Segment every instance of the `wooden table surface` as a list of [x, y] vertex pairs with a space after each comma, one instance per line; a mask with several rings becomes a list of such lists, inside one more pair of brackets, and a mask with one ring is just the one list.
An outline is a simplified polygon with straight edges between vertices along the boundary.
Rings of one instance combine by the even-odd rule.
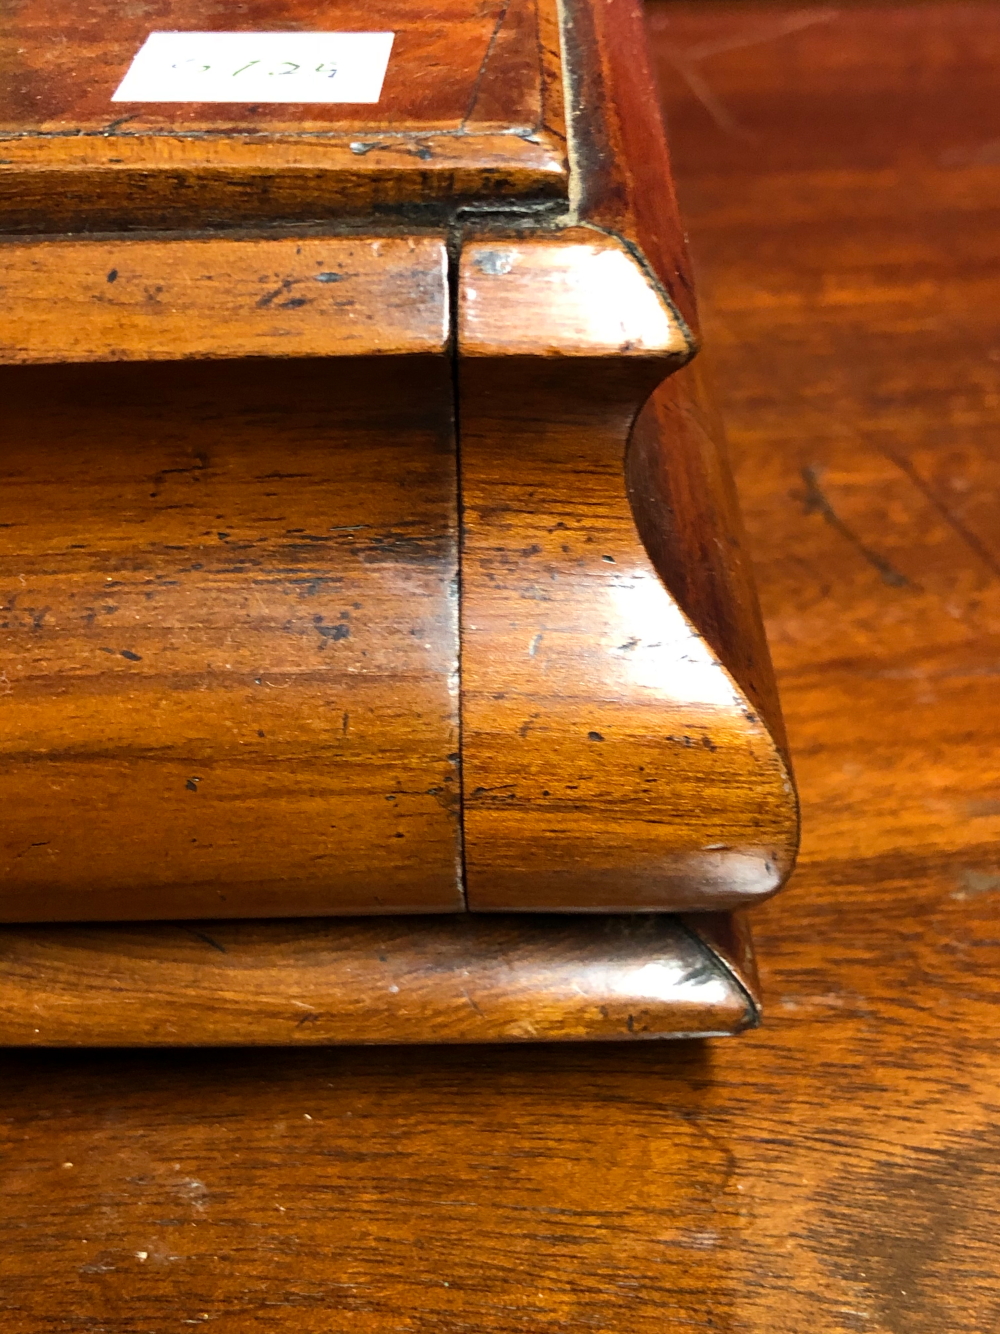
[[649, 12], [717, 379], [727, 419], [802, 791], [806, 837], [791, 888], [755, 914], [767, 1006], [763, 1030], [734, 1040], [637, 1046], [111, 1054], [8, 1054], [0, 1058], [0, 1310], [8, 1334], [166, 1334], [194, 1327], [296, 1334], [519, 1334], [697, 1332], [733, 1334], [991, 1334], [1000, 1324], [998, 1011], [1000, 858], [1000, 524], [997, 202], [1000, 197], [1000, 33], [993, 1], [899, 6], [658, 3]]

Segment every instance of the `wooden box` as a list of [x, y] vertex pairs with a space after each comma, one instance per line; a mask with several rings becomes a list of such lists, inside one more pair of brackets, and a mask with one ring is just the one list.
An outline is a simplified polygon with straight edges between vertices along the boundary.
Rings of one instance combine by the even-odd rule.
[[[779, 709], [719, 432], [691, 361], [698, 330], [659, 116], [633, 0], [379, 2], [365, 10], [362, 45], [356, 6], [258, 0], [234, 13], [202, 0], [159, 8], [156, 23], [98, 2], [84, 11], [27, 0], [6, 23], [13, 73], [0, 96], [0, 375], [4, 402], [0, 502], [0, 795], [0, 1040], [10, 1043], [397, 1041], [636, 1036], [735, 1031], [757, 1015], [752, 959], [739, 910], [779, 889], [792, 867], [798, 822]], [[338, 79], [368, 79], [370, 101], [337, 100]], [[383, 79], [364, 62], [389, 48]]]

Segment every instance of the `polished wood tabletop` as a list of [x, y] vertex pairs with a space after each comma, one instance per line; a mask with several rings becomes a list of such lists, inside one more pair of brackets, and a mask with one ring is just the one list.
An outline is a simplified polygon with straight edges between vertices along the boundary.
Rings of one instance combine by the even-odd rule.
[[654, 1], [648, 14], [701, 296], [705, 341], [728, 428], [803, 801], [804, 850], [789, 889], [753, 913], [766, 1002], [763, 1028], [740, 1038], [690, 1043], [528, 1047], [5, 1054], [0, 1058], [0, 1313], [10, 1334], [164, 1334], [202, 1326], [225, 1333], [668, 1334], [989, 1334], [1000, 1321], [998, 1069], [1000, 837], [1000, 448], [997, 227], [1000, 192], [1000, 36], [993, 3], [803, 5]]

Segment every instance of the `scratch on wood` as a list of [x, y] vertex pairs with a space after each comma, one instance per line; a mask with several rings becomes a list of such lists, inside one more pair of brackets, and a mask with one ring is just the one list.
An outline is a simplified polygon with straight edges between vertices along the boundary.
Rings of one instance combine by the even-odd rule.
[[217, 951], [223, 953], [227, 953], [226, 949], [214, 939], [205, 933], [192, 928], [191, 935], [205, 943]]
[[813, 466], [802, 468], [801, 475], [806, 485], [805, 502], [807, 513], [819, 512], [829, 525], [849, 542], [879, 574], [885, 584], [892, 587], [916, 587], [908, 577], [896, 569], [883, 557], [866, 546], [861, 540], [837, 514], [819, 485], [819, 469]]
[[790, 15], [776, 23], [684, 49], [674, 48], [660, 39], [658, 46], [720, 129], [733, 137], [755, 142], [760, 137], [738, 123], [723, 102], [716, 94], [698, 66], [700, 62], [712, 56], [775, 40], [807, 27], [830, 22], [840, 15], [836, 8]]
[[909, 460], [883, 447], [882, 452], [892, 463], [900, 469], [935, 509], [963, 542], [987, 567], [996, 576], [1000, 579], [1000, 564], [978, 536], [966, 527], [962, 522], [937, 495], [918, 473]]

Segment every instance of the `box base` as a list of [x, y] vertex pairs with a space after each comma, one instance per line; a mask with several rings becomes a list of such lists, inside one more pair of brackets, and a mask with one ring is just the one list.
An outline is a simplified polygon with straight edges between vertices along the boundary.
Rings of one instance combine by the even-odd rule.
[[642, 916], [466, 915], [390, 918], [16, 926], [0, 927], [0, 1046], [97, 1047], [464, 1043], [569, 1040], [626, 1040], [729, 1035], [758, 1023], [758, 1006], [749, 937], [741, 920], [726, 914]]

